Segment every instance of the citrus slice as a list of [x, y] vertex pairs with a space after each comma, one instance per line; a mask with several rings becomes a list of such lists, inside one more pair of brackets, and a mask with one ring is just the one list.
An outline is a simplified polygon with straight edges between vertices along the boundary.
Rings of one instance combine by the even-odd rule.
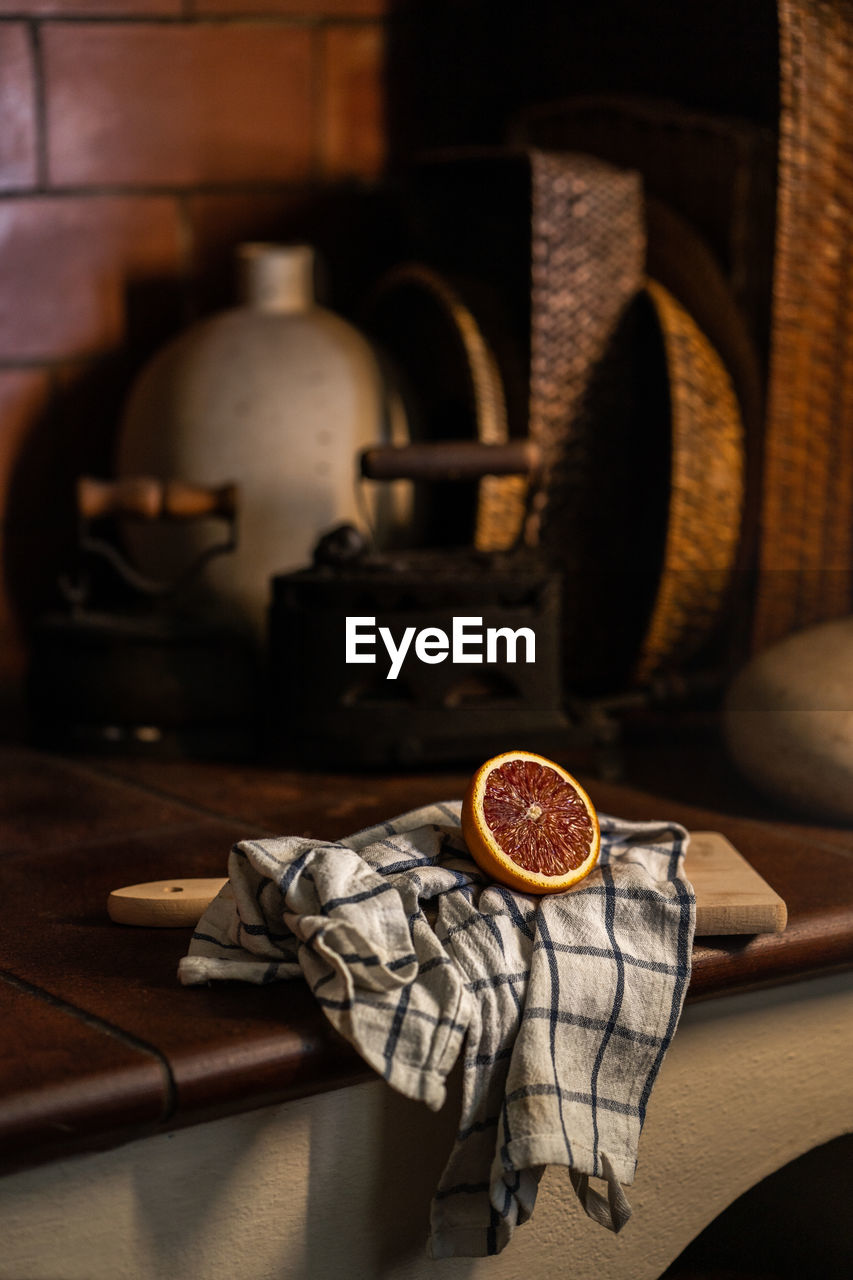
[[461, 819], [463, 834], [472, 857], [489, 877], [513, 888], [533, 894], [561, 893], [591, 872], [598, 859], [600, 840], [599, 821], [593, 804], [579, 783], [563, 768], [542, 756], [522, 751], [509, 751], [487, 761], [474, 774], [463, 802]]

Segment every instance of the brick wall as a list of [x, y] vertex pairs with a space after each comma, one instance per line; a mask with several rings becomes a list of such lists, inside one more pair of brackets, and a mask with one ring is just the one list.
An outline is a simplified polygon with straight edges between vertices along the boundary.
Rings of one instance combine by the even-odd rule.
[[102, 470], [128, 381], [149, 351], [204, 309], [225, 301], [232, 248], [240, 239], [285, 236], [311, 194], [342, 179], [375, 177], [384, 159], [383, 72], [387, 0], [0, 0], [0, 613], [0, 686], [15, 684], [23, 667], [21, 620], [50, 600], [53, 581], [68, 549], [70, 477], [86, 466]]

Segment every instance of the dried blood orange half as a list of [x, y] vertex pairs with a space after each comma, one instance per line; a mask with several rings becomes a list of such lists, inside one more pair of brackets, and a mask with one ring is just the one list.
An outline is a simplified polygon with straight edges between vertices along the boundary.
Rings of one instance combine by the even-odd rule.
[[493, 879], [524, 892], [543, 894], [563, 891], [578, 882], [594, 868], [599, 855], [600, 833], [597, 812], [585, 791], [567, 771], [544, 757], [524, 751], [510, 751], [488, 760], [473, 776], [462, 806], [462, 830], [470, 853], [483, 871]]

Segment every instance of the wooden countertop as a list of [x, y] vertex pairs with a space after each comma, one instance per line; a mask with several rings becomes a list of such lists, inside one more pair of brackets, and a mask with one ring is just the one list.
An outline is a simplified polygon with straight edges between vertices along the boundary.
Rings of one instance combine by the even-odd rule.
[[[169, 877], [223, 875], [229, 846], [247, 835], [305, 833], [332, 839], [422, 803], [461, 795], [467, 773], [345, 777], [256, 767], [179, 762], [67, 760], [18, 747], [0, 748], [0, 997], [4, 1034], [0, 1062], [0, 1169], [4, 1171], [370, 1078], [371, 1071], [329, 1025], [300, 980], [258, 989], [237, 983], [185, 989], [176, 982], [176, 967], [188, 944], [187, 930], [145, 930], [113, 925], [104, 911], [108, 891], [120, 885]], [[637, 754], [628, 773], [642, 788], [587, 781], [598, 808], [628, 818], [673, 818], [690, 827], [722, 830], [788, 903], [789, 921], [785, 934], [697, 941], [688, 999], [709, 998], [753, 986], [791, 981], [835, 968], [853, 967], [853, 831], [781, 818], [728, 774], [719, 750], [694, 758], [675, 747]]]

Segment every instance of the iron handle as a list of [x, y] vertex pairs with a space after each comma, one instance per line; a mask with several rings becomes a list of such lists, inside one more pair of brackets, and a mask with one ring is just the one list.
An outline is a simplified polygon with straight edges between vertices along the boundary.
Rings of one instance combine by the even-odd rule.
[[435, 441], [396, 446], [385, 445], [368, 448], [361, 452], [361, 473], [363, 477], [375, 480], [409, 479], [419, 481], [476, 480], [488, 475], [533, 475], [540, 465], [540, 453], [536, 443], [527, 439], [518, 439], [490, 445], [477, 441]]
[[109, 516], [127, 516], [150, 521], [165, 519], [188, 520], [209, 516], [232, 520], [236, 510], [236, 485], [230, 484], [214, 487], [198, 486], [179, 481], [140, 476], [109, 481], [83, 476], [77, 480], [77, 507], [79, 515], [87, 522]]

